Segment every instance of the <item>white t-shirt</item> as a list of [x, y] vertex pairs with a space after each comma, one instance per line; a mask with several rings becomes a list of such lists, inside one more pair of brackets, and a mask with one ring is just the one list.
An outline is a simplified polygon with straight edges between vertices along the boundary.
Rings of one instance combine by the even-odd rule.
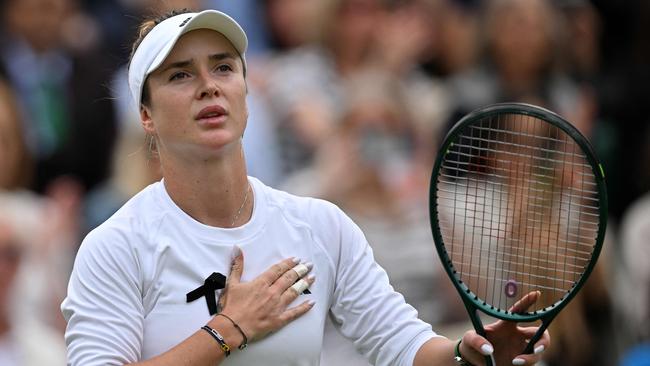
[[68, 325], [65, 335], [70, 365], [119, 365], [153, 357], [170, 349], [205, 325], [211, 318], [204, 297], [187, 304], [185, 294], [201, 285], [212, 272], [229, 275], [232, 247], [237, 244], [245, 254], [242, 281], [250, 281], [280, 260], [293, 256], [314, 263], [312, 272], [317, 277], [308, 294], [300, 295], [291, 307], [311, 298], [317, 303], [309, 312], [268, 337], [250, 344], [246, 350], [233, 352], [224, 365], [319, 365], [325, 325], [329, 314], [340, 326], [340, 330], [371, 363], [378, 365], [411, 365], [418, 348], [435, 334], [429, 325], [417, 319], [417, 311], [391, 288], [385, 271], [374, 261], [372, 252], [362, 232], [340, 209], [325, 201], [294, 196], [268, 187], [251, 177], [255, 203], [251, 220], [240, 228], [226, 229], [203, 225], [182, 211], [170, 198], [161, 181], [149, 186], [133, 198], [112, 217], [88, 235], [79, 249], [62, 310]]

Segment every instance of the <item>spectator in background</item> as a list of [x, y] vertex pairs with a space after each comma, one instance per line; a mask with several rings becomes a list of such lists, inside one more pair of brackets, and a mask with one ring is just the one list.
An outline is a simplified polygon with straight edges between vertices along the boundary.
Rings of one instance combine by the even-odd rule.
[[592, 82], [597, 78], [601, 66], [600, 53], [601, 51], [599, 42], [602, 31], [602, 24], [601, 17], [592, 3], [587, 0], [563, 0], [558, 2], [560, 5], [561, 14], [565, 19], [567, 35], [564, 55], [567, 71], [573, 78], [579, 81]]
[[34, 173], [32, 169], [31, 158], [24, 141], [23, 126], [15, 96], [13, 92], [4, 80], [0, 79], [0, 190], [26, 189], [30, 184], [30, 180]]
[[55, 328], [64, 326], [62, 318], [56, 307], [65, 294], [65, 285], [70, 272], [73, 256], [79, 242], [79, 208], [82, 197], [75, 185], [64, 182], [52, 185], [45, 196], [36, 194], [27, 190], [28, 180], [32, 172], [28, 154], [24, 145], [21, 133], [22, 121], [17, 111], [16, 101], [9, 86], [0, 80], [0, 217], [10, 216], [22, 228], [30, 228], [26, 249], [21, 257], [22, 269], [16, 280], [15, 296], [21, 300], [21, 304], [15, 309], [20, 315], [29, 317]]
[[[272, 107], [278, 130], [281, 149], [282, 171], [287, 175], [311, 164], [314, 153], [322, 142], [330, 136], [341, 113], [341, 107], [344, 103], [341, 84], [345, 78], [367, 65], [376, 26], [379, 22], [385, 9], [380, 0], [341, 0], [333, 2], [310, 2], [311, 7], [304, 6], [291, 14], [319, 15], [320, 22], [314, 16], [309, 18], [315, 21], [308, 23], [316, 29], [305, 34], [320, 33], [319, 42], [310, 42], [277, 54], [268, 62], [268, 70], [273, 72], [265, 72], [264, 94]], [[304, 20], [294, 23], [296, 27], [306, 23]], [[298, 4], [290, 4], [298, 8]], [[292, 22], [284, 21], [285, 25]]]
[[[109, 173], [109, 160], [116, 130], [112, 106], [106, 87], [110, 70], [98, 49], [91, 48], [84, 36], [85, 28], [75, 30], [76, 36], [66, 37], [69, 21], [80, 19], [74, 16], [79, 12], [72, 0], [5, 0], [2, 7], [3, 36], [0, 42], [0, 75], [4, 75], [16, 92], [24, 124], [25, 140], [35, 163], [35, 174], [32, 188], [42, 193], [58, 178], [66, 176], [83, 189], [89, 189], [106, 179]], [[84, 42], [75, 45], [65, 44], [70, 40]]]
[[[417, 0], [392, 4], [379, 0], [340, 0], [331, 2], [311, 2], [271, 1], [269, 14], [274, 15], [273, 6], [288, 3], [293, 10], [270, 22], [283, 49], [271, 58], [266, 69], [263, 91], [271, 106], [276, 120], [281, 148], [281, 157], [285, 164], [283, 171], [288, 175], [312, 164], [315, 152], [323, 142], [330, 138], [341, 118], [346, 101], [344, 84], [346, 79], [369, 68], [376, 68], [392, 73], [407, 87], [409, 108], [415, 109], [414, 118], [420, 137], [430, 143], [447, 118], [448, 110], [445, 88], [427, 77], [416, 69], [428, 45], [426, 40], [430, 33], [429, 4], [425, 1]], [[290, 37], [298, 32], [308, 35], [304, 38]], [[293, 15], [298, 20], [286, 19]]]
[[392, 286], [404, 296], [409, 304], [418, 309], [420, 318], [434, 324], [450, 323], [466, 316], [461, 304], [449, 282], [436, 264], [428, 219], [427, 190], [431, 164], [420, 160], [417, 132], [412, 119], [413, 110], [408, 108], [404, 86], [388, 72], [376, 70], [366, 70], [348, 78], [344, 84], [346, 95], [343, 115], [331, 137], [320, 146], [313, 165], [289, 177], [284, 188], [302, 195], [319, 197], [333, 202], [343, 209], [361, 227], [372, 246], [377, 261], [390, 275]]
[[559, 56], [565, 35], [559, 15], [552, 2], [541, 0], [520, 1], [514, 0], [495, 0], [485, 3], [483, 27], [480, 31], [484, 38], [483, 62], [474, 69], [457, 76], [453, 83], [453, 100], [457, 107], [452, 122], [468, 112], [481, 106], [497, 102], [511, 101], [528, 102], [546, 107], [562, 115], [569, 120], [586, 135], [590, 135], [594, 119], [594, 103], [593, 96], [583, 90], [569, 78], [566, 72], [562, 69]]
[[[646, 357], [650, 343], [650, 267], [647, 263], [647, 259], [650, 258], [650, 247], [649, 243], [650, 233], [650, 193], [646, 193], [629, 206], [622, 219], [620, 230], [620, 260], [616, 273], [617, 277], [615, 303], [621, 324], [622, 347], [625, 354], [630, 353], [627, 357], [632, 358], [634, 352], [639, 352], [638, 358], [642, 353], [644, 343]], [[638, 351], [634, 351], [635, 347], [639, 347]]]
[[133, 123], [123, 125], [112, 158], [112, 174], [108, 180], [88, 193], [84, 201], [83, 214], [82, 232], [86, 234], [107, 219], [112, 215], [130, 198], [148, 185], [161, 179], [159, 160], [154, 146], [142, 136], [142, 131], [136, 128], [137, 124]]
[[392, 3], [376, 25], [373, 40], [374, 45], [369, 58], [373, 68], [378, 68], [391, 75], [398, 82], [403, 104], [409, 112], [408, 119], [415, 130], [414, 136], [417, 147], [417, 160], [427, 172], [432, 166], [437, 147], [435, 143], [445, 126], [451, 112], [451, 105], [449, 88], [441, 78], [427, 74], [421, 66], [428, 55], [437, 46], [430, 40], [436, 38], [437, 30], [432, 22], [438, 9], [437, 0], [409, 0]]
[[592, 0], [599, 11], [604, 29], [601, 35], [601, 66], [599, 72], [600, 82], [598, 86], [599, 105], [601, 114], [613, 129], [607, 133], [615, 140], [616, 148], [611, 155], [609, 167], [605, 166], [608, 177], [608, 190], [611, 196], [610, 211], [613, 217], [620, 220], [630, 205], [650, 190], [650, 150], [650, 116], [647, 111], [647, 107], [650, 103], [650, 46], [650, 2], [643, 0], [631, 0], [623, 2], [600, 0]]
[[607, 184], [609, 199], [610, 215], [615, 223], [621, 216], [621, 207], [626, 204], [621, 198], [620, 190], [629, 190], [629, 182], [617, 178], [623, 174], [622, 166], [630, 159], [624, 159], [623, 164], [619, 161], [622, 151], [629, 148], [629, 143], [620, 140], [622, 127], [626, 124], [607, 115], [607, 97], [610, 82], [604, 77], [602, 67], [602, 55], [601, 40], [603, 36], [603, 20], [601, 15], [590, 0], [560, 0], [559, 4], [563, 21], [566, 27], [566, 37], [562, 49], [562, 67], [566, 70], [567, 74], [585, 95], [582, 105], [583, 115], [591, 115], [594, 119], [586, 132], [607, 175]]
[[319, 23], [319, 11], [323, 8], [324, 1], [284, 0], [263, 0], [260, 4], [264, 10], [267, 28], [269, 46], [272, 53], [276, 53], [287, 52], [291, 50], [305, 45], [314, 42], [318, 39], [320, 29], [320, 25], [314, 26]]
[[[481, 26], [482, 9], [479, 0], [434, 0], [430, 13], [432, 34], [428, 41], [428, 46], [420, 62], [420, 69], [432, 78], [440, 80], [446, 88], [447, 96], [446, 113], [445, 117], [453, 122], [467, 109], [472, 108], [475, 102], [470, 102], [472, 107], [466, 106], [465, 98], [471, 101], [475, 98], [473, 92], [475, 75], [480, 68], [481, 35], [482, 31]], [[441, 122], [442, 126], [436, 134], [430, 137], [434, 141], [439, 141], [444, 137], [445, 129], [445, 122]]]
[[38, 228], [39, 222], [33, 222], [32, 202], [24, 196], [16, 194], [0, 193], [0, 229], [0, 365], [15, 366], [64, 365], [66, 361], [65, 348], [61, 334], [46, 323], [42, 322], [38, 313], [27, 313], [19, 311], [21, 307], [27, 306], [32, 308], [29, 303], [30, 299], [21, 296], [20, 289], [25, 284], [21, 279], [21, 272], [25, 271], [28, 262], [38, 238], [34, 234], [34, 224]]
[[432, 11], [430, 15], [433, 31], [429, 41], [429, 45], [422, 61], [422, 69], [430, 75], [446, 79], [453, 79], [454, 75], [461, 73], [475, 66], [477, 60], [479, 48], [480, 8], [479, 0], [433, 0]]

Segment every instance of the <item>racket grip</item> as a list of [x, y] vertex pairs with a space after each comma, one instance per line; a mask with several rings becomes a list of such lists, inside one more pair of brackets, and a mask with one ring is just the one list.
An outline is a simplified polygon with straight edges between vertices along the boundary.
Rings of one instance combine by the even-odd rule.
[[[463, 297], [463, 300], [468, 311], [469, 316], [477, 334], [485, 338], [487, 338], [486, 332], [481, 321], [477, 311], [471, 304], [471, 303], [467, 301]], [[497, 366], [492, 355], [489, 356], [485, 356], [485, 366]]]

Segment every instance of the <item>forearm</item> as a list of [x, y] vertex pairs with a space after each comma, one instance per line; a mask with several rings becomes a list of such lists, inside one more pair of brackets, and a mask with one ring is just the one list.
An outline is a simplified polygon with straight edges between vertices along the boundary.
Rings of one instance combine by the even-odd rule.
[[454, 360], [454, 349], [455, 345], [454, 341], [448, 339], [443, 337], [434, 337], [423, 344], [417, 352], [414, 361], [414, 366], [429, 366], [433, 365], [440, 366], [455, 366], [457, 365]]
[[[202, 329], [200, 329], [192, 335], [168, 351], [149, 360], [131, 364], [131, 366], [182, 366], [186, 365], [199, 366], [212, 366], [220, 364], [225, 359], [226, 355], [221, 349], [219, 344], [209, 333]], [[231, 349], [231, 352], [236, 352], [243, 339], [240, 333], [224, 317], [216, 316], [207, 324], [221, 334]]]

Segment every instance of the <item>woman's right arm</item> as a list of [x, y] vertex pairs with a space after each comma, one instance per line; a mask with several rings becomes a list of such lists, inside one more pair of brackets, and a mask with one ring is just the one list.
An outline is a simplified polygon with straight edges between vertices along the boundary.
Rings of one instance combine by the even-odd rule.
[[[146, 361], [140, 361], [144, 323], [141, 282], [134, 257], [126, 246], [114, 245], [103, 245], [93, 242], [92, 249], [83, 245], [79, 251], [70, 281], [68, 297], [61, 306], [67, 322], [66, 340], [70, 365], [183, 365], [218, 365], [225, 357], [218, 342], [207, 332], [200, 329], [165, 353]], [[244, 260], [242, 252], [234, 258], [225, 292], [227, 296], [222, 296], [221, 312], [238, 324], [251, 342], [261, 338], [270, 332], [277, 330], [308, 311], [314, 304], [305, 302], [291, 309], [286, 308], [299, 294], [291, 287], [300, 276], [292, 269], [297, 263], [291, 259], [286, 259], [274, 265], [252, 281], [244, 283], [240, 282]], [[234, 353], [243, 340], [242, 335], [226, 317], [216, 315], [206, 324], [221, 334]], [[303, 278], [309, 285], [314, 279]]]
[[[219, 332], [234, 352], [244, 340], [242, 334], [234, 327], [233, 322], [238, 325], [251, 342], [262, 338], [272, 331], [276, 331], [305, 313], [312, 308], [314, 304], [306, 301], [293, 308], [287, 309], [288, 305], [298, 297], [299, 293], [291, 287], [299, 278], [299, 274], [292, 269], [299, 263], [293, 259], [287, 259], [274, 265], [254, 280], [246, 283], [240, 282], [243, 269], [244, 254], [240, 250], [238, 255], [234, 258], [225, 294], [221, 301], [222, 310], [219, 314], [225, 314], [228, 318], [221, 316], [214, 316], [207, 325]], [[139, 366], [188, 365], [198, 366], [219, 364], [225, 357], [216, 340], [205, 331], [199, 330], [180, 344], [161, 355], [150, 360], [134, 364]], [[310, 286], [314, 278], [305, 278]]]

